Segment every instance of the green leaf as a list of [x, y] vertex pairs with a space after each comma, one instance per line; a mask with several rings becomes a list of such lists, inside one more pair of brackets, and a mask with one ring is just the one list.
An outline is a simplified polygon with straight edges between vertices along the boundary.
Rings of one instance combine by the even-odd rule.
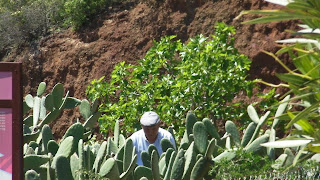
[[299, 11], [303, 10], [307, 11], [313, 9], [313, 7], [309, 2], [301, 1], [297, 1], [295, 2], [289, 3], [287, 6], [287, 8], [292, 9], [299, 10]]
[[[307, 75], [314, 79], [314, 80], [319, 78], [320, 77], [318, 69], [319, 69], [320, 65], [317, 61], [317, 63], [314, 63], [318, 60], [314, 60], [312, 55], [307, 55], [307, 54], [305, 55], [301, 55], [297, 58], [293, 60], [294, 65], [305, 75]], [[315, 59], [318, 59], [320, 57], [315, 57]]]
[[312, 143], [308, 144], [308, 149], [313, 152], [320, 153], [320, 143]]
[[302, 127], [305, 132], [309, 135], [313, 135], [315, 133], [315, 129], [313, 127], [307, 120], [303, 119], [300, 120], [296, 122], [296, 123]]
[[278, 43], [314, 43], [316, 44], [320, 42], [318, 41], [313, 39], [299, 38], [289, 38], [291, 39], [279, 40], [275, 41]]
[[320, 101], [314, 104], [309, 107], [308, 107], [295, 116], [287, 125], [286, 127], [287, 129], [299, 120], [303, 119], [303, 118], [308, 116], [310, 112], [311, 112], [318, 109], [320, 102]]
[[276, 75], [280, 80], [300, 86], [310, 81], [311, 80], [302, 77], [298, 75], [287, 73], [283, 74], [276, 74]]
[[269, 16], [253, 19], [255, 20], [252, 20], [248, 21], [242, 23], [244, 24], [251, 24], [266, 23], [280, 21], [288, 20], [297, 19], [295, 18], [294, 17], [290, 15], [284, 16], [280, 15], [282, 16], [274, 15], [276, 16]]
[[247, 14], [256, 14], [271, 15], [287, 15], [287, 13], [285, 13], [280, 10], [247, 10], [249, 11], [244, 11], [243, 10], [242, 15]]

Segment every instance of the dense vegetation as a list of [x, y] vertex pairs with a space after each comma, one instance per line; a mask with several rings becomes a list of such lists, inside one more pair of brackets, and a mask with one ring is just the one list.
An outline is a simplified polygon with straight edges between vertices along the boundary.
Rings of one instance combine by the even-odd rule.
[[[168, 120], [168, 124], [180, 123], [184, 126], [182, 138], [176, 138], [179, 149], [175, 151], [169, 141], [163, 140], [161, 144], [165, 153], [160, 156], [151, 144], [148, 151], [144, 153], [144, 166], [135, 166], [136, 156], [131, 140], [120, 134], [119, 119], [115, 120], [114, 137], [108, 137], [107, 141], [100, 142], [88, 140], [91, 136], [93, 126], [100, 116], [96, 98], [91, 105], [87, 100], [79, 100], [68, 96], [68, 91], [65, 96], [62, 84], [57, 84], [51, 92], [45, 95], [46, 87], [45, 83], [40, 83], [36, 96], [29, 95], [25, 97], [25, 112], [31, 108], [33, 113], [24, 119], [24, 163], [25, 179], [77, 179], [82, 178], [101, 179], [106, 178], [123, 179], [227, 179], [249, 177], [255, 177], [267, 179], [278, 179], [319, 178], [320, 146], [319, 125], [320, 83], [320, 29], [320, 0], [296, 0], [290, 3], [278, 0], [277, 3], [286, 7], [279, 10], [249, 11], [244, 13], [255, 13], [268, 15], [245, 23], [254, 23], [293, 19], [300, 19], [304, 24], [300, 26], [302, 30], [292, 33], [301, 37], [278, 41], [283, 47], [275, 54], [266, 52], [284, 66], [289, 73], [276, 74], [285, 84], [275, 85], [263, 82], [274, 87], [283, 86], [289, 87], [290, 91], [281, 98], [281, 102], [260, 116], [252, 105], [246, 106], [246, 113], [250, 119], [250, 124], [238, 128], [233, 121], [227, 120], [225, 124], [225, 134], [218, 133], [216, 125], [212, 118], [222, 118], [226, 116], [215, 116], [195, 108], [191, 112], [192, 106], [186, 107], [184, 114], [186, 121], [172, 121]], [[212, 36], [213, 41], [207, 41], [203, 37], [199, 36], [185, 46], [178, 41], [171, 41], [171, 37], [166, 37], [151, 50], [152, 59], [148, 61], [151, 66], [160, 66], [156, 71], [165, 77], [171, 73], [175, 73], [182, 69], [186, 76], [176, 77], [192, 89], [193, 83], [197, 83], [197, 78], [203, 68], [200, 63], [209, 63], [198, 59], [210, 52], [204, 51], [196, 51], [200, 44], [204, 44], [203, 50], [219, 50], [217, 59], [225, 53], [231, 48], [231, 58], [228, 62], [244, 56], [232, 56], [233, 50], [228, 44], [230, 39], [222, 37], [222, 43], [214, 41], [218, 36]], [[77, 122], [69, 128], [62, 140], [58, 142], [53, 139], [51, 129], [47, 124], [55, 120], [64, 109], [72, 109], [78, 106], [84, 123]], [[113, 75], [116, 80], [113, 85], [130, 84], [128, 80], [134, 77], [135, 69], [128, 69], [136, 66], [127, 66], [123, 63], [118, 66]], [[282, 53], [289, 53], [296, 69], [292, 70], [285, 66], [277, 56]], [[186, 49], [185, 53], [180, 53], [181, 59], [166, 64], [167, 57], [174, 57], [176, 47], [181, 52]], [[138, 71], [153, 83], [157, 84], [157, 79], [149, 76], [152, 72]], [[284, 137], [278, 137], [277, 129], [283, 125], [288, 136]], [[222, 32], [230, 32], [230, 27], [219, 24], [217, 29], [221, 28]], [[190, 61], [195, 60], [193, 66], [184, 64], [173, 66], [184, 61]], [[196, 101], [202, 107], [207, 103], [206, 99], [198, 101], [194, 99], [191, 104]], [[202, 91], [197, 92], [195, 88], [190, 96], [200, 94], [199, 98], [203, 97]], [[157, 51], [159, 47], [172, 51]], [[160, 83], [162, 91], [167, 83]], [[122, 96], [113, 98], [116, 103]], [[195, 84], [199, 89], [204, 88], [199, 84]], [[93, 97], [102, 97], [107, 93], [98, 95]], [[155, 99], [162, 95], [160, 90]], [[108, 106], [101, 106], [103, 112]], [[166, 57], [156, 59], [156, 55]], [[141, 83], [136, 79], [132, 79], [136, 83]], [[120, 108], [113, 111], [124, 111]], [[157, 60], [152, 65], [153, 59]], [[270, 117], [271, 113], [276, 116]], [[171, 52], [167, 54], [162, 52]]]

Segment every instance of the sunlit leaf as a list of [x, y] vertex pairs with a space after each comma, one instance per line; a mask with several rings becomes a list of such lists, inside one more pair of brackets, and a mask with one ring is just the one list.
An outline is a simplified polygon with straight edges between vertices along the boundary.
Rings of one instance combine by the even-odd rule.
[[243, 14], [241, 15], [248, 14], [255, 14], [270, 15], [288, 15], [288, 13], [286, 12], [284, 12], [280, 10], [250, 10], [241, 12]]
[[312, 43], [316, 44], [320, 42], [319, 41], [311, 39], [301, 38], [289, 38], [291, 39], [279, 40], [275, 41], [278, 43]]
[[309, 135], [313, 135], [313, 134], [315, 131], [313, 127], [307, 120], [303, 119], [300, 120], [296, 122], [296, 123], [302, 127], [305, 132]]
[[265, 0], [265, 1], [275, 4], [283, 6], [285, 6], [294, 1], [292, 0]]
[[281, 140], [279, 141], [269, 142], [261, 144], [261, 146], [272, 148], [283, 148], [292, 147], [296, 147], [300, 146], [305, 145], [311, 142], [311, 140]]
[[276, 52], [277, 56], [279, 54], [281, 54], [292, 51], [292, 50], [295, 45], [295, 44], [291, 45], [280, 45], [282, 48]]
[[294, 33], [294, 35], [305, 34], [319, 34], [320, 36], [320, 29], [307, 28], [305, 29], [300, 30], [296, 33]]
[[320, 143], [310, 143], [312, 144], [308, 144], [308, 146], [309, 150], [317, 153], [320, 153]]

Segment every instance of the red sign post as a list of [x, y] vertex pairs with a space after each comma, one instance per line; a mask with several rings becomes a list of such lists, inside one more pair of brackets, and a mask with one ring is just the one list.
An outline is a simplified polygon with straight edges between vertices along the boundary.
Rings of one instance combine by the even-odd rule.
[[22, 157], [23, 151], [22, 144], [23, 140], [22, 129], [22, 103], [21, 68], [21, 63], [0, 63], [0, 180], [18, 180], [23, 179], [23, 161]]

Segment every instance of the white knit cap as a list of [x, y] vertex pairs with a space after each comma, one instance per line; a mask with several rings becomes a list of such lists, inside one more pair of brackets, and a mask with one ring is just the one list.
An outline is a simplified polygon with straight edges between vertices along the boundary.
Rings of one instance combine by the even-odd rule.
[[141, 117], [140, 121], [141, 125], [146, 126], [153, 126], [159, 123], [160, 122], [160, 118], [157, 113], [156, 113], [152, 111], [147, 111], [149, 112], [145, 112]]

